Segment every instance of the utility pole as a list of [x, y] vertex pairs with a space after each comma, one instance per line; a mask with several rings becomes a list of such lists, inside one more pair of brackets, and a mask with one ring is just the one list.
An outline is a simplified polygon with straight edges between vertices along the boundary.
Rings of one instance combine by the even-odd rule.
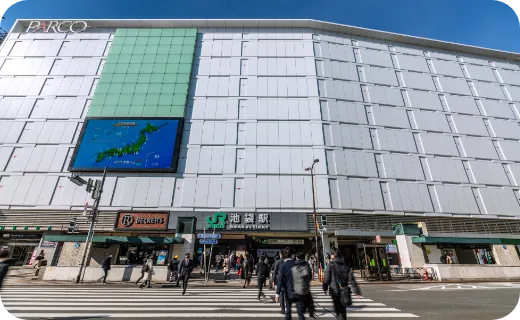
[[313, 168], [314, 170], [314, 165], [319, 162], [319, 159], [314, 159], [312, 164], [311, 167], [305, 168], [305, 171], [310, 171], [311, 175], [312, 192], [313, 200], [312, 198], [313, 206], [313, 214], [315, 234], [316, 250], [316, 257], [318, 262], [319, 260], [320, 269], [322, 269], [321, 259], [320, 258], [319, 254], [318, 233], [318, 226], [316, 208], [316, 199], [315, 194], [314, 179], [314, 175]]
[[[95, 231], [95, 225], [97, 218], [98, 214], [98, 210], [100, 202], [107, 171], [106, 166], [104, 169], [103, 176], [101, 181], [97, 180], [95, 181], [95, 185], [92, 192], [92, 198], [94, 198], [94, 203], [91, 214], [89, 218], [90, 225], [86, 240], [81, 262], [78, 274], [76, 278], [76, 283], [78, 283], [82, 280], [85, 267], [86, 257], [90, 255], [92, 239]], [[73, 175], [70, 179], [72, 182], [80, 186], [82, 186], [87, 183], [85, 180], [78, 176]], [[90, 178], [87, 187], [87, 191], [91, 191], [92, 187]]]

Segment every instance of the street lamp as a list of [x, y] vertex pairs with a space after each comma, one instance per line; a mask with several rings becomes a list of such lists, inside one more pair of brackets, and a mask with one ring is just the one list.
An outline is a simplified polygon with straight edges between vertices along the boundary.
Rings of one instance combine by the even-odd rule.
[[319, 261], [320, 269], [322, 268], [321, 261], [319, 255], [318, 234], [318, 226], [316, 210], [315, 192], [314, 181], [314, 175], [313, 168], [314, 170], [314, 165], [319, 162], [319, 159], [314, 159], [312, 164], [311, 167], [305, 168], [305, 171], [310, 171], [311, 175], [312, 192], [313, 200], [313, 215], [314, 221], [315, 231], [316, 251], [317, 259], [318, 263]]
[[79, 186], [87, 185], [87, 192], [90, 192], [92, 189], [92, 198], [95, 199], [91, 214], [89, 217], [90, 225], [86, 240], [81, 263], [78, 274], [76, 279], [76, 283], [79, 283], [81, 280], [85, 263], [86, 258], [89, 254], [90, 250], [90, 246], [93, 237], [96, 219], [97, 219], [99, 203], [100, 203], [101, 197], [106, 176], [107, 169], [105, 166], [101, 182], [97, 180], [93, 189], [92, 186], [92, 181], [90, 178], [88, 182], [79, 176], [74, 174], [68, 179], [72, 182]]

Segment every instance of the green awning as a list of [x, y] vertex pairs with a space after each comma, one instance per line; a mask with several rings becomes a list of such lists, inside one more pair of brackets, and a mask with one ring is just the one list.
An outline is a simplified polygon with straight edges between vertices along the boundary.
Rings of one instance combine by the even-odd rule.
[[[139, 237], [135, 236], [131, 237], [123, 236], [94, 236], [92, 242], [97, 243], [131, 243], [140, 244], [138, 243], [147, 244], [179, 244], [184, 242], [184, 238], [174, 237]], [[44, 237], [44, 241], [55, 242], [86, 242], [86, 235], [49, 235]]]
[[469, 238], [447, 237], [427, 237], [424, 236], [420, 237], [416, 237], [412, 238], [412, 243], [423, 244], [498, 244], [496, 245], [505, 244], [520, 244], [520, 239], [493, 238]]

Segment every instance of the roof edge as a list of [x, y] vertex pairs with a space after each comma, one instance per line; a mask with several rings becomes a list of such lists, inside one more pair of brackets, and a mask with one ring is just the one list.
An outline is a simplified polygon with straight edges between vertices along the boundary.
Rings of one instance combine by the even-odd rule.
[[[307, 19], [81, 19], [91, 23], [94, 27], [105, 28], [114, 27], [112, 28], [174, 27], [219, 28], [271, 28], [310, 28], [333, 32], [343, 33], [361, 37], [365, 37], [392, 42], [433, 48], [442, 50], [453, 51], [475, 55], [502, 59], [517, 63], [520, 61], [520, 53], [513, 52], [433, 39], [407, 35], [385, 31], [353, 26], [319, 20]], [[19, 30], [30, 22], [38, 19], [17, 19], [11, 30], [13, 32]], [[45, 19], [52, 20], [62, 21], [71, 19]]]

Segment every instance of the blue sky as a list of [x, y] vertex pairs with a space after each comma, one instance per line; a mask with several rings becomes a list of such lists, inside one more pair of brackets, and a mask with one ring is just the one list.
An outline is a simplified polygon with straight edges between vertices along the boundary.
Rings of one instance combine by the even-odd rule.
[[190, 0], [146, 0], [142, 1], [126, 0], [29, 0], [15, 4], [7, 11], [2, 26], [8, 30], [17, 18], [36, 18], [40, 19], [53, 18], [99, 18], [244, 18], [308, 18], [435, 39], [516, 52], [520, 52], [520, 28], [518, 19], [513, 10], [503, 3], [490, 0], [354, 0]]

